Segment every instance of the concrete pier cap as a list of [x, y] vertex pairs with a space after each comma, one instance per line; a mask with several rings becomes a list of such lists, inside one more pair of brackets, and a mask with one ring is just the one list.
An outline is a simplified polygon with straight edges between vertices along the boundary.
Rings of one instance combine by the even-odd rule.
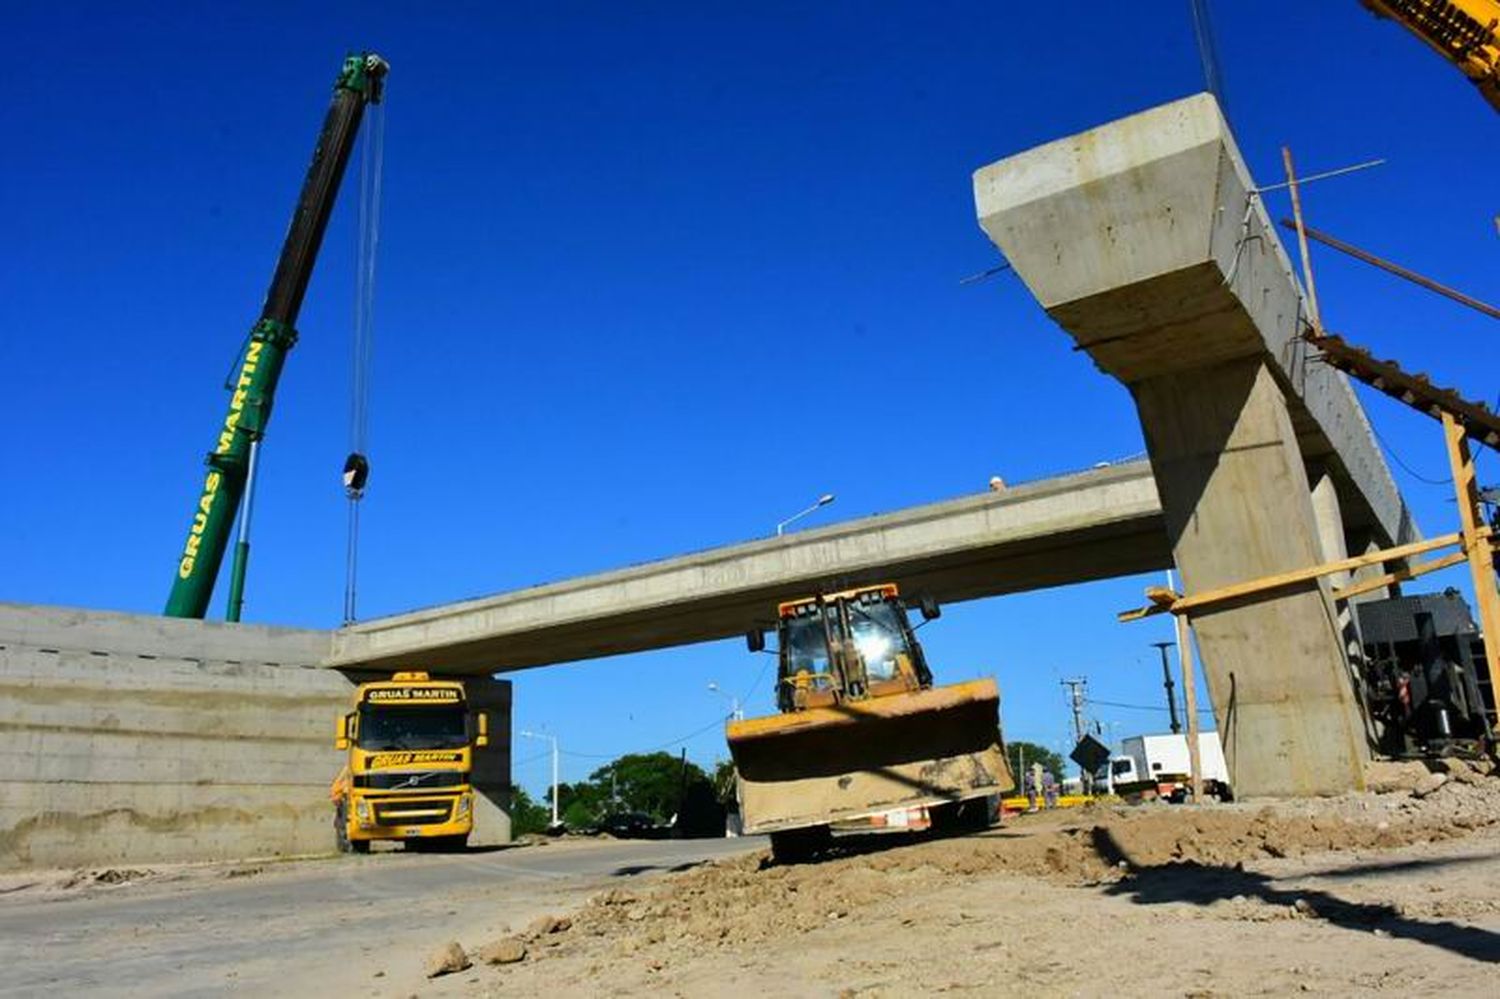
[[[1190, 593], [1316, 564], [1358, 538], [1391, 544], [1412, 539], [1417, 533], [1357, 399], [1343, 375], [1309, 357], [1300, 333], [1304, 311], [1301, 286], [1213, 96], [1201, 93], [1008, 157], [974, 173], [978, 222], [1045, 310], [1103, 370], [1129, 387], [1138, 407], [1175, 562]], [[1239, 793], [1249, 797], [1336, 793], [1361, 786], [1367, 741], [1328, 584], [1322, 580], [1264, 601], [1214, 610], [1193, 620], [1225, 753]], [[1308, 468], [1337, 492], [1314, 509]], [[1338, 510], [1342, 525], [1319, 524], [1317, 511]]]
[[973, 186], [979, 223], [1044, 309], [1101, 368], [1129, 386], [1161, 374], [1194, 370], [1237, 359], [1264, 357], [1287, 398], [1302, 457], [1328, 467], [1334, 477], [1349, 534], [1396, 544], [1419, 536], [1346, 377], [1309, 357], [1307, 345], [1298, 337], [1303, 297], [1297, 277], [1214, 97], [1203, 92], [1005, 158], [975, 172]]

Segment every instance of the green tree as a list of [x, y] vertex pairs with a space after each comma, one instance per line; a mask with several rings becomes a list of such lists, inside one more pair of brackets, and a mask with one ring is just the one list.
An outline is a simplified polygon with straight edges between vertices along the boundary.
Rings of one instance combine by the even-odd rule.
[[736, 771], [732, 760], [726, 759], [717, 762], [711, 779], [719, 802], [727, 807], [736, 806]]
[[[678, 811], [684, 789], [695, 781], [708, 781], [708, 775], [696, 765], [665, 751], [643, 754], [626, 754], [592, 772], [585, 781], [560, 784], [558, 790], [560, 818], [571, 829], [589, 828], [609, 814], [632, 812], [643, 813], [664, 824]], [[544, 800], [550, 805], [550, 788]]]
[[1024, 771], [1028, 771], [1034, 763], [1040, 763], [1044, 771], [1050, 771], [1059, 782], [1068, 772], [1066, 763], [1059, 754], [1040, 745], [1028, 741], [1012, 740], [1006, 742], [1006, 754], [1014, 773], [1018, 788], [1024, 785]]
[[[601, 788], [597, 782], [590, 780], [576, 783], [563, 783], [559, 785], [559, 814], [563, 822], [570, 828], [584, 828], [594, 824], [609, 811], [609, 791], [607, 787]], [[544, 797], [550, 806], [551, 792], [550, 788]]]
[[682, 760], [668, 752], [660, 751], [646, 754], [627, 754], [590, 774], [589, 783], [600, 790], [603, 800], [610, 803], [612, 811], [646, 813], [659, 822], [667, 822], [678, 809], [683, 789], [691, 782], [708, 779], [703, 770], [691, 761], [684, 764]]
[[523, 787], [516, 786], [512, 788], [511, 805], [511, 818], [513, 835], [519, 835], [544, 832], [550, 823], [550, 808], [533, 800]]

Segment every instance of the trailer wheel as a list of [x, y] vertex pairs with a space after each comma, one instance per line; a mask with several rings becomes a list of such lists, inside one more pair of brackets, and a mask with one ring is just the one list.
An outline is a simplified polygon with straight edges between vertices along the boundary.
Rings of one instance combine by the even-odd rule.
[[794, 864], [807, 862], [832, 844], [832, 833], [829, 826], [822, 825], [770, 833], [772, 857], [777, 864]]

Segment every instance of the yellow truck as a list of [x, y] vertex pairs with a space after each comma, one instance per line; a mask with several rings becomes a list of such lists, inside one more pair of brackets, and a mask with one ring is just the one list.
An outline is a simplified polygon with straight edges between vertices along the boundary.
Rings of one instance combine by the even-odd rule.
[[402, 840], [408, 848], [456, 849], [465, 846], [473, 826], [474, 793], [470, 780], [474, 749], [488, 745], [488, 717], [484, 711], [469, 712], [462, 682], [434, 680], [425, 671], [396, 672], [389, 680], [359, 684], [353, 697], [354, 709], [337, 720], [335, 747], [347, 753], [345, 765], [331, 785], [336, 843], [340, 852], [368, 852], [374, 840]]
[[[988, 826], [994, 800], [1015, 786], [1003, 752], [997, 685], [992, 678], [936, 687], [896, 585], [888, 583], [785, 601], [778, 606], [777, 715], [729, 722], [726, 733], [737, 776], [737, 793], [744, 833], [769, 833], [774, 857], [783, 863], [807, 859], [831, 843], [833, 828], [902, 809], [924, 809], [935, 829], [952, 832]], [[921, 601], [924, 620], [940, 616], [936, 602]], [[747, 635], [752, 652], [765, 650], [764, 634]]]

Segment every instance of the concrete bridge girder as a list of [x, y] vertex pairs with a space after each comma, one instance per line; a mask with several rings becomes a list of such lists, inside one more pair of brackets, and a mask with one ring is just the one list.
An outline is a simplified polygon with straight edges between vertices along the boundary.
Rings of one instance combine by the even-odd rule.
[[[1175, 559], [1189, 593], [1314, 564], [1329, 550], [1411, 540], [1416, 531], [1351, 388], [1341, 374], [1311, 360], [1298, 336], [1302, 313], [1301, 289], [1213, 97], [1204, 93], [1009, 157], [976, 172], [974, 186], [979, 222], [1048, 313], [1101, 368], [1130, 388], [1142, 421]], [[1326, 580], [1274, 599], [1215, 611], [1194, 620], [1227, 757], [1240, 791], [1252, 795], [1333, 793], [1361, 785], [1368, 743], [1349, 679], [1347, 651]], [[1336, 492], [1313, 504], [1308, 465]], [[1338, 527], [1318, 523], [1318, 510], [1342, 518]]]
[[1146, 462], [1133, 462], [804, 531], [356, 624], [335, 633], [329, 665], [352, 668], [417, 663], [448, 672], [495, 672], [726, 638], [772, 624], [777, 601], [830, 586], [896, 581], [907, 594], [957, 601], [1166, 568], [1170, 559], [1156, 487]]

